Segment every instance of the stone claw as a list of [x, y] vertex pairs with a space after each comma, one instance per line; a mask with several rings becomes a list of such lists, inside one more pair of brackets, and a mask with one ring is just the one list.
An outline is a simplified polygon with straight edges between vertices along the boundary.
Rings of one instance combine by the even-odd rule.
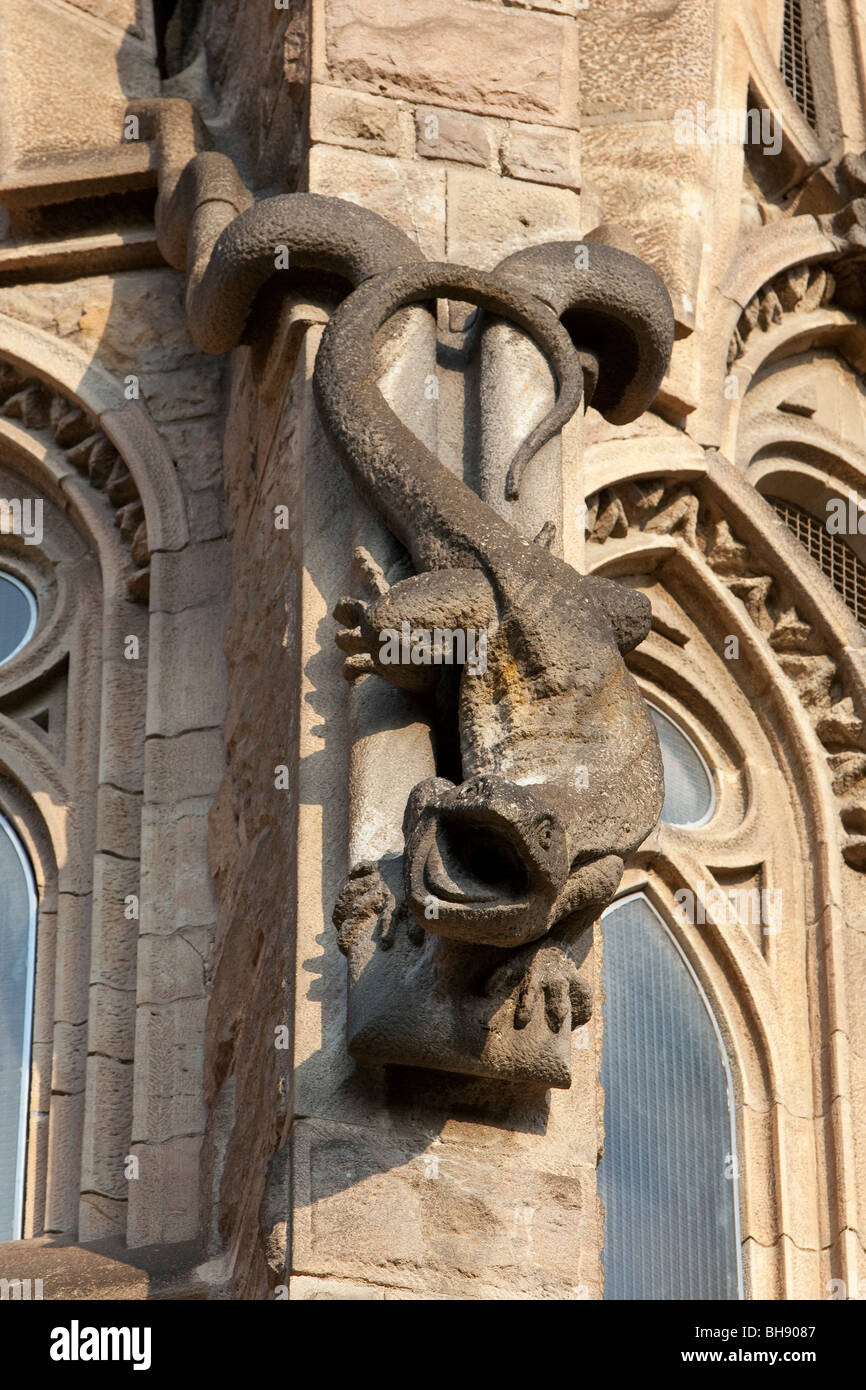
[[396, 906], [394, 898], [376, 865], [370, 861], [362, 861], [351, 869], [338, 894], [332, 915], [332, 920], [337, 930], [339, 948], [345, 955], [360, 934], [373, 923], [380, 927], [383, 945], [390, 940], [388, 933]]
[[485, 991], [487, 995], [517, 992], [514, 1016], [514, 1028], [521, 1029], [528, 1025], [537, 1006], [543, 1002], [546, 1020], [551, 1032], [558, 1033], [566, 1022], [573, 1029], [587, 1022], [591, 1016], [591, 994], [571, 958], [559, 946], [549, 946], [516, 952], [488, 978]]
[[353, 681], [376, 670], [371, 653], [369, 640], [364, 637], [363, 632], [364, 624], [369, 605], [362, 600], [349, 597], [342, 597], [334, 608], [334, 617], [345, 625], [336, 635], [335, 639], [337, 647], [348, 654], [343, 667], [343, 675], [348, 681]]
[[366, 651], [360, 651], [347, 657], [343, 665], [343, 673], [345, 680], [354, 681], [367, 674], [373, 673], [376, 669], [372, 656]]
[[351, 628], [359, 627], [368, 609], [368, 605], [361, 600], [351, 597], [341, 597], [333, 611], [333, 616], [340, 622]]
[[339, 648], [350, 655], [354, 655], [368, 650], [367, 645], [357, 626], [351, 629], [341, 629], [336, 635], [335, 641]]
[[365, 547], [357, 546], [353, 553], [353, 558], [357, 568], [370, 589], [379, 596], [386, 594], [390, 587], [384, 572], [379, 564]]

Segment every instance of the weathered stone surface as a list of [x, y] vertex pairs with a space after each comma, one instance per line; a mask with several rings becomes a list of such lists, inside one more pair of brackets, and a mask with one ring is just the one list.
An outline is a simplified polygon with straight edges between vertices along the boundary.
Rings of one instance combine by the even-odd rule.
[[[190, 92], [206, 107], [214, 91], [231, 114], [231, 126], [235, 139], [244, 145], [255, 185], [291, 187], [298, 174], [305, 132], [304, 115], [308, 91], [312, 6], [293, 4], [287, 8], [252, 0], [240, 0], [230, 5], [209, 4], [204, 7], [200, 32], [205, 52]], [[184, 55], [178, 54], [178, 67]], [[190, 95], [189, 89], [178, 94]]]
[[581, 184], [579, 154], [579, 138], [576, 131], [514, 122], [510, 124], [504, 142], [502, 156], [503, 172], [514, 178], [578, 189]]
[[99, 1240], [85, 1247], [66, 1237], [45, 1236], [0, 1245], [0, 1277], [10, 1276], [21, 1279], [41, 1279], [45, 1301], [136, 1300], [149, 1297], [172, 1298], [205, 1298], [212, 1287], [207, 1280], [208, 1268], [200, 1266], [200, 1250], [194, 1242], [180, 1242], [137, 1251], [131, 1261], [127, 1256], [125, 1239], [116, 1237]]
[[371, 207], [414, 240], [429, 258], [445, 258], [445, 171], [405, 160], [386, 159], [330, 146], [318, 145], [310, 153], [310, 182], [316, 191]]
[[148, 739], [146, 747], [146, 768], [148, 799], [150, 805], [162, 804], [173, 805], [191, 798], [203, 797], [215, 793], [224, 769], [224, 754], [222, 734], [219, 728], [196, 730], [169, 738], [161, 737]]
[[[124, 1162], [129, 1149], [133, 1075], [131, 1061], [123, 1063], [110, 1057], [91, 1056], [88, 1065], [88, 1088], [92, 1095], [84, 1132], [83, 1159], [84, 1187], [94, 1193], [126, 1202], [128, 1181], [124, 1174]], [[93, 1101], [98, 1094], [102, 1103], [100, 1118]]]
[[97, 830], [97, 844], [99, 849], [122, 858], [137, 859], [140, 851], [141, 794], [136, 792], [126, 792], [110, 784], [105, 784], [98, 789]]
[[[120, 20], [120, 5], [95, 22], [80, 4], [63, 11], [62, 21], [52, 0], [35, 0], [24, 9], [12, 0], [5, 0], [0, 11], [4, 33], [2, 79], [4, 94], [4, 128], [0, 150], [5, 178], [14, 184], [14, 166], [43, 157], [89, 149], [110, 149], [120, 142], [127, 93], [144, 95], [158, 91], [158, 76], [150, 47], [138, 31], [131, 31], [122, 44], [119, 33], [100, 20], [108, 18], [116, 25]], [[19, 61], [24, 52], [39, 52], [40, 62]], [[87, 81], [69, 82], [69, 72], [87, 73]], [[58, 42], [58, 23], [62, 23], [62, 42]]]
[[420, 105], [415, 111], [416, 149], [418, 154], [426, 158], [451, 160], [480, 166], [488, 169], [494, 167], [503, 130], [503, 123], [465, 112]]
[[447, 219], [449, 256], [456, 261], [489, 269], [506, 255], [525, 246], [551, 240], [580, 239], [579, 200], [571, 190], [531, 186], [524, 182], [501, 178], [492, 173], [460, 168], [449, 168], [447, 172]]
[[125, 30], [133, 29], [137, 37], [143, 36], [138, 26], [137, 0], [68, 0], [74, 7], [94, 17], [115, 25]]
[[52, 1089], [60, 1094], [81, 1090], [87, 1046], [87, 1023], [75, 1024], [60, 1021], [56, 1024], [54, 1040], [57, 1054], [52, 1075]]
[[98, 914], [98, 929], [94, 932], [90, 968], [90, 984], [97, 982], [123, 990], [134, 988], [138, 929], [138, 921], [127, 915], [127, 899], [140, 893], [140, 867], [138, 862], [118, 859], [109, 854], [97, 854], [94, 865], [94, 915]]
[[137, 996], [142, 1003], [165, 1003], [187, 998], [204, 998], [210, 985], [212, 957], [213, 927], [184, 927], [173, 933], [154, 935], [143, 933], [139, 939], [138, 979]]
[[313, 142], [321, 142], [342, 147], [363, 149], [375, 154], [390, 156], [411, 156], [412, 147], [411, 113], [400, 103], [360, 93], [313, 84], [310, 97], [310, 137]]
[[150, 612], [179, 612], [186, 608], [195, 607], [226, 596], [230, 581], [230, 554], [228, 544], [222, 537], [212, 541], [199, 544], [192, 544], [177, 552], [159, 552], [152, 557], [151, 566]]
[[296, 1231], [293, 1260], [298, 1275], [330, 1276], [470, 1298], [473, 1281], [478, 1280], [489, 1288], [542, 1298], [576, 1298], [599, 1295], [595, 1271], [582, 1252], [592, 1247], [596, 1217], [593, 1176], [584, 1173], [550, 1173], [540, 1169], [498, 1165], [464, 1147], [412, 1145], [354, 1127], [304, 1121], [295, 1126]]
[[189, 521], [189, 530], [190, 540], [194, 542], [208, 541], [226, 536], [225, 496], [221, 484], [216, 483], [210, 486], [192, 488], [185, 495], [186, 510]]
[[138, 1008], [135, 1049], [137, 1090], [132, 1143], [140, 1143], [140, 1132], [146, 1128], [149, 1144], [199, 1133], [203, 1129], [205, 1116], [201, 1083], [204, 1027], [207, 999], [202, 997], [169, 1001], [163, 1004], [147, 1003]]
[[347, 1280], [326, 1278], [320, 1279], [305, 1276], [295, 1276], [290, 1279], [289, 1290], [289, 1299], [295, 1301], [384, 1301], [385, 1293], [384, 1287]]
[[90, 987], [90, 1018], [87, 1044], [89, 1053], [98, 1053], [128, 1065], [132, 1064], [134, 1045], [134, 1009], [135, 989], [124, 989], [98, 982]]
[[[156, 679], [151, 683], [147, 723], [147, 736], [171, 737], [186, 730], [218, 726], [225, 708], [225, 664], [222, 650], [224, 615], [221, 604], [213, 602], [173, 613], [159, 612], [153, 615], [151, 669]], [[155, 692], [161, 689], [172, 692], [170, 699], [159, 700]]]
[[206, 869], [207, 820], [210, 804], [210, 798], [187, 800], [179, 808], [145, 805], [142, 828], [141, 931], [172, 932], [178, 927], [211, 925], [215, 914], [214, 888]]
[[584, 95], [583, 108], [585, 114], [612, 111], [669, 111], [707, 97], [711, 89], [715, 26], [712, 0], [648, 0], [638, 11], [622, 0], [592, 0], [579, 14], [581, 45], [581, 84]]
[[197, 1134], [147, 1144], [133, 1143], [130, 1151], [139, 1161], [139, 1178], [130, 1185], [127, 1237], [129, 1248], [161, 1243], [172, 1244], [197, 1240], [200, 1227], [198, 1204], [198, 1166], [202, 1140]]
[[[326, 9], [326, 70], [331, 81], [396, 95], [408, 96], [497, 115], [530, 114], [554, 124], [571, 124], [577, 108], [573, 75], [576, 56], [576, 26], [570, 19], [527, 11], [506, 12], [473, 0], [454, 0], [445, 14], [436, 0], [329, 0]], [[484, 62], [478, 62], [479, 45], [484, 50]]]

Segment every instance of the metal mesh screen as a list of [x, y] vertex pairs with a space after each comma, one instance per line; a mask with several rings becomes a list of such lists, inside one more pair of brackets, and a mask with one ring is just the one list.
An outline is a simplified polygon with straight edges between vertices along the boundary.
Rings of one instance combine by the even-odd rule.
[[803, 34], [802, 14], [800, 0], [785, 0], [780, 68], [785, 82], [792, 96], [808, 122], [814, 127], [816, 122], [816, 111], [807, 50]]
[[783, 499], [767, 497], [777, 514], [825, 573], [862, 626], [866, 624], [866, 567], [856, 554], [839, 537], [829, 533], [822, 522], [803, 509]]
[[4, 821], [0, 817], [0, 1242], [19, 1238], [25, 1145], [25, 1133], [30, 1065], [30, 1033], [32, 1010], [32, 979], [34, 936], [34, 898], [31, 878], [18, 845]]
[[599, 1191], [606, 1208], [604, 1255], [606, 1300], [734, 1300], [741, 1296], [731, 1087], [719, 1037], [693, 976], [657, 914], [642, 894], [614, 904], [603, 916], [603, 974], [605, 1002], [602, 1080], [605, 1092], [605, 1153], [599, 1169]]

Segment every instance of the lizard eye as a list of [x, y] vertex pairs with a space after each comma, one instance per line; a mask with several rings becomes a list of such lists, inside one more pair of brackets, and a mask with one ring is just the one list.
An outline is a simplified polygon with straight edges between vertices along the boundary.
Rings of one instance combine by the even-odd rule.
[[539, 843], [543, 849], [548, 850], [552, 842], [553, 834], [553, 824], [550, 818], [546, 817], [539, 821], [536, 827], [536, 831]]

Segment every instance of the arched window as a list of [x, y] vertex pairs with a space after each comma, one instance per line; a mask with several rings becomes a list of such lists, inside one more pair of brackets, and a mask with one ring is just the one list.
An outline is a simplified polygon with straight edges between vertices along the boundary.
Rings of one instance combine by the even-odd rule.
[[37, 612], [35, 599], [28, 589], [18, 580], [8, 573], [0, 571], [0, 665], [10, 660], [28, 641], [35, 627]]
[[35, 950], [36, 894], [32, 871], [22, 845], [9, 824], [0, 815], [0, 1242], [20, 1238], [22, 1226], [29, 1086]]
[[599, 1170], [599, 1193], [605, 1205], [605, 1298], [615, 1300], [734, 1300], [742, 1296], [734, 1103], [730, 1069], [722, 1039], [704, 992], [670, 932], [645, 895], [639, 893], [613, 903], [604, 915], [603, 979], [605, 1002], [602, 1079], [605, 1095], [605, 1151]]
[[713, 782], [706, 764], [691, 740], [669, 717], [650, 704], [650, 712], [660, 740], [664, 769], [665, 797], [660, 819], [676, 826], [698, 826], [710, 819], [715, 807]]

